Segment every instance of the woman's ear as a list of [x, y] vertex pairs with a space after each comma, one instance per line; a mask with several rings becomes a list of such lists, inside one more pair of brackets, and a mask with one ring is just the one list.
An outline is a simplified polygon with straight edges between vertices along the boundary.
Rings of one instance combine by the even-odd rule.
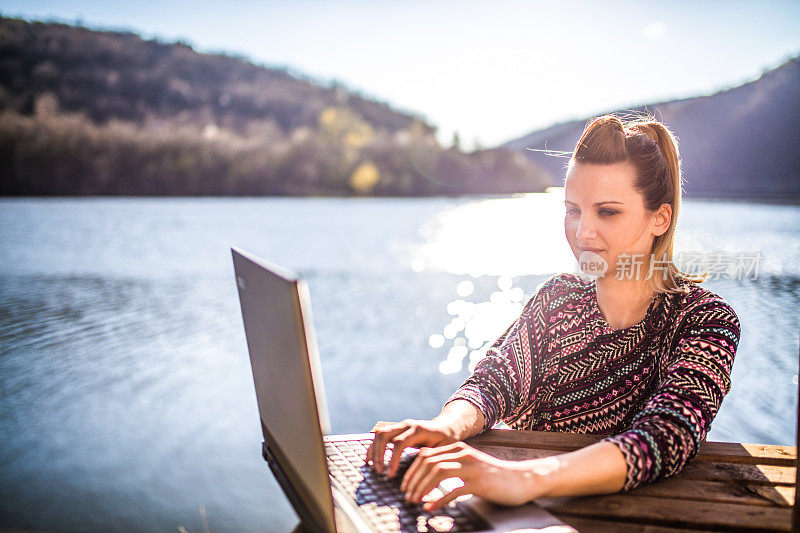
[[654, 236], [661, 236], [668, 230], [671, 222], [672, 212], [672, 208], [670, 204], [664, 203], [652, 214], [653, 230]]

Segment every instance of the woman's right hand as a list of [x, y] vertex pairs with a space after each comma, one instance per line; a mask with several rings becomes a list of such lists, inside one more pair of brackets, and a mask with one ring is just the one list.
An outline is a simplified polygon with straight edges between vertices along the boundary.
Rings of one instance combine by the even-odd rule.
[[403, 450], [408, 447], [435, 447], [453, 443], [458, 440], [451, 425], [444, 420], [436, 419], [430, 420], [416, 420], [408, 419], [401, 422], [380, 424], [373, 429], [374, 439], [367, 452], [366, 459], [379, 474], [385, 470], [384, 455], [388, 442], [393, 444], [393, 449], [387, 472], [388, 477], [393, 477], [396, 473]]

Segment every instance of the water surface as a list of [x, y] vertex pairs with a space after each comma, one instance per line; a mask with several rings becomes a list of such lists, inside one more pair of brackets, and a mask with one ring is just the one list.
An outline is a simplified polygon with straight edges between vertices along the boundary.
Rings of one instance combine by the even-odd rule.
[[[503, 199], [100, 199], [2, 200], [0, 208], [0, 525], [59, 531], [112, 530], [125, 531], [202, 530], [201, 505], [213, 531], [291, 531], [297, 520], [260, 456], [260, 430], [229, 250], [234, 244], [298, 272], [309, 281], [333, 432], [366, 432], [375, 421], [432, 416], [467, 375], [469, 364], [507, 325], [544, 279], [575, 267], [564, 242], [558, 193]], [[800, 207], [689, 200], [681, 216], [678, 250], [761, 253], [763, 259], [758, 279], [709, 281], [707, 287], [725, 297], [739, 314], [743, 330], [731, 388], [708, 439], [794, 445], [800, 297]]]

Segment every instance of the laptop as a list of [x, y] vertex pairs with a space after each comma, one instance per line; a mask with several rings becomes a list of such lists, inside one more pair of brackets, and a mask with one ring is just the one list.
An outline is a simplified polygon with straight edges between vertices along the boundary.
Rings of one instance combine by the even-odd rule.
[[[497, 506], [477, 496], [451, 503], [442, 510], [427, 512], [420, 505], [406, 503], [399, 487], [401, 476], [390, 479], [376, 472], [365, 463], [366, 451], [373, 437], [372, 433], [344, 435], [331, 435], [325, 394], [310, 309], [309, 291], [306, 284], [294, 273], [234, 247], [232, 251], [234, 268], [263, 434], [262, 454], [307, 531], [338, 532], [415, 531], [507, 531], [525, 528], [545, 528], [549, 531], [575, 531], [534, 503], [516, 507]], [[414, 457], [414, 450], [405, 451], [400, 468], [408, 468]]]

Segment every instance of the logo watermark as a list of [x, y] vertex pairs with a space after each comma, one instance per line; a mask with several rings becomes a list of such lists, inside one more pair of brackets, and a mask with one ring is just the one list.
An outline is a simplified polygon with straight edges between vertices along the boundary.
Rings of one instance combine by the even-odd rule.
[[608, 264], [604, 258], [595, 252], [589, 251], [583, 251], [578, 258], [578, 265], [581, 271], [588, 275], [596, 277], [603, 277], [608, 269]]
[[[688, 275], [699, 276], [705, 272], [707, 280], [727, 279], [740, 281], [758, 279], [760, 269], [763, 259], [761, 252], [682, 252], [674, 255], [673, 260], [658, 259], [654, 254], [642, 254], [618, 254], [615, 275], [616, 279], [650, 279], [660, 273], [665, 280], [671, 264]], [[608, 265], [604, 258], [593, 252], [585, 251], [578, 258], [578, 269], [591, 276], [600, 277], [604, 276], [608, 270]]]

